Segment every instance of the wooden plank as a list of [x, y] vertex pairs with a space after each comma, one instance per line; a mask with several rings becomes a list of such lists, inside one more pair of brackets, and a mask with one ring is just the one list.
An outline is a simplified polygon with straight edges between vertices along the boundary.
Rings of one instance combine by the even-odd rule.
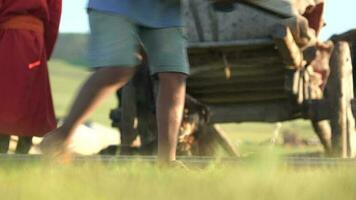
[[188, 54], [207, 52], [214, 50], [212, 51], [228, 51], [235, 50], [233, 51], [239, 50], [254, 49], [268, 47], [272, 47], [273, 49], [274, 44], [273, 40], [269, 38], [259, 38], [255, 39], [236, 40], [232, 41], [224, 41], [202, 42], [192, 42], [188, 44]]
[[290, 69], [288, 70], [284, 70], [286, 71], [285, 82], [284, 86], [285, 86], [286, 91], [290, 92], [290, 93], [295, 95], [297, 96], [299, 92], [299, 82], [301, 81], [300, 78], [300, 71], [294, 69]]
[[283, 79], [285, 76], [285, 70], [282, 68], [276, 70], [272, 70], [268, 72], [255, 72], [251, 71], [251, 73], [247, 72], [240, 73], [238, 70], [234, 70], [232, 67], [231, 73], [229, 77], [228, 76], [227, 78], [225, 74], [216, 74], [214, 77], [214, 74], [211, 74], [205, 73], [211, 76], [201, 76], [198, 74], [191, 77], [187, 80], [189, 84], [193, 84], [197, 82], [203, 82], [207, 81], [217, 83], [223, 82], [224, 83], [228, 83], [240, 80], [240, 81], [244, 82], [249, 81], [253, 82], [265, 80], [275, 80], [276, 78]]
[[301, 73], [301, 76], [297, 86], [298, 87], [297, 100], [298, 104], [302, 105], [305, 101], [304, 92], [304, 86], [305, 80], [304, 82], [304, 77]]
[[[231, 76], [235, 77], [250, 76], [256, 76], [267, 75], [267, 76], [286, 72], [286, 70], [283, 66], [279, 66], [275, 65], [266, 67], [267, 66], [240, 66], [242, 65], [237, 66], [231, 65], [230, 72], [231, 70]], [[214, 69], [212, 70], [199, 73], [195, 73], [188, 78], [192, 80], [196, 78], [204, 78], [209, 79], [213, 78], [214, 79], [218, 78], [222, 79], [226, 78], [226, 76], [223, 68], [219, 68], [221, 69]]]
[[257, 103], [251, 103], [251, 102], [243, 104], [227, 105], [214, 105], [210, 106], [211, 114], [212, 112], [210, 123], [225, 123], [248, 122], [277, 122], [295, 119], [301, 117], [301, 108], [294, 103], [284, 100], [282, 101], [265, 101]]
[[270, 49], [263, 49], [263, 51], [243, 51], [221, 52], [207, 52], [199, 54], [190, 54], [189, 57], [190, 63], [192, 67], [197, 66], [204, 64], [217, 63], [215, 62], [221, 63], [224, 56], [226, 57], [227, 61], [231, 64], [235, 64], [256, 65], [256, 63], [261, 63], [268, 64], [279, 63], [283, 64], [283, 60], [281, 56], [280, 56], [278, 52]]
[[261, 83], [271, 81], [284, 81], [284, 74], [281, 73], [274, 76], [261, 76], [247, 77], [249, 76], [243, 77], [232, 77], [228, 80], [224, 79], [189, 79], [187, 83], [188, 84], [188, 88], [198, 87], [215, 86], [219, 85], [223, 86], [226, 84], [244, 84], [247, 88], [249, 83]]
[[239, 154], [236, 149], [232, 142], [228, 139], [227, 134], [221, 129], [219, 125], [215, 124], [211, 125], [208, 125], [207, 130], [210, 133], [208, 134], [212, 134], [214, 138], [217, 142], [228, 154], [230, 156], [236, 157], [240, 155]]
[[[277, 68], [281, 69], [285, 69], [285, 65], [280, 63], [277, 59], [273, 58], [268, 59], [263, 61], [259, 60], [252, 59], [254, 60], [241, 60], [238, 62], [229, 62], [230, 69], [236, 71], [244, 70], [246, 71], [250, 70], [251, 71], [257, 68], [267, 68], [265, 69], [271, 68], [272, 70]], [[191, 66], [191, 77], [195, 77], [197, 75], [201, 75], [215, 71], [223, 70], [225, 69], [225, 65], [222, 60], [220, 61], [216, 61], [216, 60], [210, 63], [204, 61]]]
[[238, 94], [221, 94], [221, 93], [209, 95], [196, 95], [192, 93], [192, 96], [197, 99], [203, 103], [211, 105], [215, 104], [233, 104], [251, 102], [257, 102], [275, 100], [288, 99], [289, 95], [286, 94], [281, 91], [269, 91], [265, 92], [261, 92], [256, 94], [255, 92], [245, 92]]
[[289, 28], [283, 25], [276, 25], [275, 30], [273, 34], [274, 41], [278, 49], [284, 60], [285, 64], [291, 67], [291, 68], [295, 68], [299, 69], [303, 68], [303, 55], [301, 51], [297, 45]]
[[[268, 55], [264, 56], [260, 55], [256, 56], [239, 56], [238, 54], [234, 55], [224, 54], [227, 58], [228, 63], [232, 65], [239, 66], [239, 65], [248, 67], [249, 66], [260, 66], [264, 65], [266, 66], [279, 65], [279, 66], [284, 64], [282, 58], [280, 57]], [[215, 65], [224, 66], [223, 58], [223, 54], [208, 54], [206, 55], [201, 55], [193, 57], [189, 57], [192, 69], [199, 67], [203, 65], [207, 66], [211, 66]]]
[[195, 94], [209, 94], [221, 92], [224, 93], [231, 93], [252, 92], [260, 92], [274, 90], [284, 90], [284, 84], [283, 80], [279, 80], [277, 81], [257, 82], [248, 84], [247, 88], [245, 84], [225, 84], [223, 87], [219, 85], [211, 86], [196, 87], [192, 87], [190, 86], [188, 90], [189, 91]]
[[219, 91], [207, 93], [198, 93], [200, 92], [194, 93], [190, 93], [195, 96], [194, 97], [199, 99], [201, 98], [205, 98], [222, 99], [227, 100], [231, 98], [241, 97], [241, 99], [246, 98], [253, 97], [258, 98], [256, 97], [261, 97], [262, 100], [264, 96], [266, 98], [271, 98], [279, 96], [279, 95], [286, 96], [286, 94], [282, 87], [277, 89], [273, 89], [267, 90], [267, 89], [257, 92], [253, 90], [249, 91], [238, 91], [234, 92], [226, 91]]
[[277, 49], [275, 49], [275, 46], [269, 46], [257, 48], [251, 45], [249, 49], [243, 49], [234, 47], [223, 50], [222, 51], [219, 47], [202, 49], [202, 51], [193, 53], [189, 52], [188, 56], [189, 55], [190, 59], [201, 58], [205, 58], [213, 56], [218, 57], [223, 55], [221, 54], [224, 54], [230, 58], [235, 58], [235, 60], [238, 60], [246, 58], [267, 57], [265, 58], [272, 57], [277, 57], [282, 58], [279, 53]]

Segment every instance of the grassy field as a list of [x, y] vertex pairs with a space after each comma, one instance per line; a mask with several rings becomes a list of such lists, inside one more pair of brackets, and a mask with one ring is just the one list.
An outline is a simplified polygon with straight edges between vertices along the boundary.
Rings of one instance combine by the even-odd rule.
[[106, 165], [95, 163], [88, 163], [72, 166], [62, 166], [47, 164], [26, 164], [14, 167], [10, 164], [0, 167], [0, 191], [1, 199], [8, 200], [64, 200], [134, 200], [138, 199], [147, 200], [180, 200], [184, 199], [209, 200], [233, 200], [237, 199], [246, 200], [350, 200], [356, 199], [356, 168], [311, 168], [295, 169], [283, 167], [276, 162], [262, 161], [249, 165], [226, 166], [219, 164], [213, 164], [204, 169], [187, 171], [176, 169], [160, 169], [151, 165], [138, 163], [119, 165]]

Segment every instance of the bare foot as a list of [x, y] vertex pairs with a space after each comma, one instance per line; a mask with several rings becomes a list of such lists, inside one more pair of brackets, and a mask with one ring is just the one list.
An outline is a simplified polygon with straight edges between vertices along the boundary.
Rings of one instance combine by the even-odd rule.
[[42, 141], [39, 146], [43, 154], [52, 158], [56, 159], [60, 162], [63, 162], [60, 160], [63, 160], [65, 164], [69, 161], [72, 156], [71, 149], [70, 151], [69, 146], [70, 140], [67, 133], [60, 127], [45, 135]]

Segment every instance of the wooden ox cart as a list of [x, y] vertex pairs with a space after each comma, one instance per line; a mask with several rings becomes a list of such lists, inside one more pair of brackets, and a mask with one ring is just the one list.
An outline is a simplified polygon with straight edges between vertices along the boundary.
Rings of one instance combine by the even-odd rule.
[[[180, 149], [190, 154], [205, 155], [212, 155], [212, 144], [218, 143], [231, 155], [238, 155], [216, 124], [236, 122], [280, 122], [299, 118], [310, 119], [314, 128], [324, 147], [327, 154], [336, 156], [347, 157], [356, 156], [356, 144], [355, 121], [351, 107], [351, 102], [354, 97], [353, 86], [352, 67], [349, 48], [346, 42], [335, 43], [330, 59], [330, 69], [328, 75], [321, 83], [315, 79], [317, 73], [311, 65], [320, 53], [312, 46], [310, 51], [303, 51], [296, 42], [290, 29], [280, 23], [282, 15], [275, 15], [239, 3], [233, 12], [225, 13], [214, 12], [208, 1], [201, 0], [185, 1], [184, 11], [186, 26], [186, 33], [189, 43], [188, 51], [191, 67], [191, 75], [187, 81], [187, 91], [192, 98], [188, 99], [185, 122], [195, 127], [190, 126], [188, 137], [182, 136]], [[121, 154], [131, 154], [136, 143], [138, 134], [141, 139], [141, 145], [136, 148], [140, 153], [153, 153], [156, 146], [156, 121], [154, 115], [155, 80], [150, 78], [146, 69], [142, 68], [138, 74], [120, 93], [121, 102], [119, 108], [112, 112], [112, 118], [121, 131]], [[191, 141], [189, 135], [195, 133], [195, 139]], [[183, 123], [182, 130], [187, 127]], [[326, 64], [320, 61], [319, 65]], [[198, 109], [189, 110], [193, 107]], [[205, 119], [208, 115], [209, 120]]]

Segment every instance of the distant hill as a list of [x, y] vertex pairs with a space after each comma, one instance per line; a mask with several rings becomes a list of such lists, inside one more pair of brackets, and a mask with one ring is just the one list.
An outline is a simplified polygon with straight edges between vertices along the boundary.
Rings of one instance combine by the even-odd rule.
[[88, 34], [60, 34], [58, 38], [55, 50], [52, 58], [64, 60], [69, 63], [82, 66], [86, 66], [88, 65], [87, 56], [88, 38]]

